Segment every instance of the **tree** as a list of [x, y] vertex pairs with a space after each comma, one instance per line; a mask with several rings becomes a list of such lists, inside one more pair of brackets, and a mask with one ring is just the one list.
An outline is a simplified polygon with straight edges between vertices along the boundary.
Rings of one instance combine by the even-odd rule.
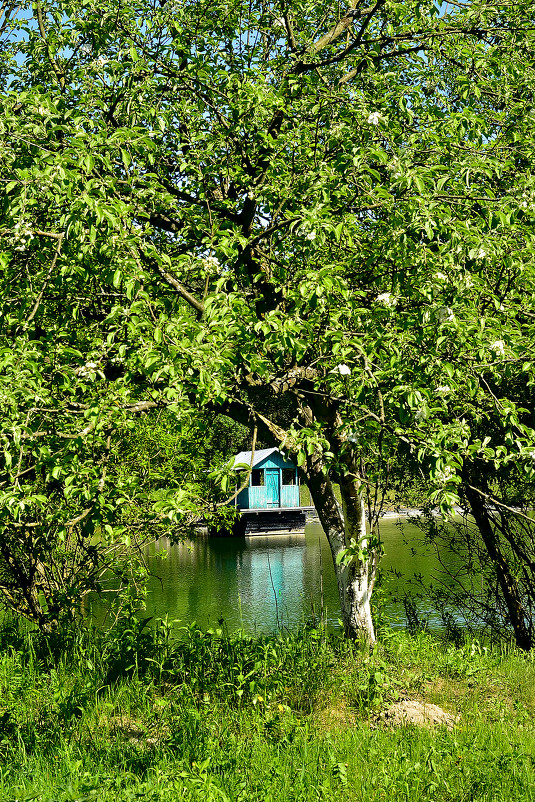
[[[444, 552], [456, 553], [456, 568], [443, 562], [439, 582], [432, 595], [448, 615], [461, 613], [477, 627], [487, 626], [493, 635], [506, 633], [512, 634], [518, 647], [532, 649], [535, 636], [535, 546], [533, 449], [526, 447], [526, 435], [533, 426], [533, 383], [525, 378], [529, 366], [510, 359], [501, 361], [499, 372], [485, 371], [482, 375], [491, 394], [486, 399], [480, 396], [474, 406], [468, 397], [451, 399], [448, 404], [450, 414], [463, 416], [473, 442], [479, 439], [480, 447], [464, 455], [460, 472], [458, 490], [462, 508], [471, 515], [444, 522], [430, 510], [418, 521], [427, 542], [433, 544], [439, 555]], [[521, 320], [526, 311], [524, 299], [517, 297], [517, 317]], [[526, 336], [525, 349], [531, 348]], [[509, 454], [504, 449], [505, 444], [510, 448]]]
[[[456, 501], [465, 466], [472, 460], [525, 458], [534, 444], [533, 432], [514, 400], [496, 403], [489, 380], [511, 365], [531, 383], [532, 363], [524, 359], [533, 303], [533, 182], [527, 166], [532, 152], [532, 38], [530, 8], [526, 2], [466, 2], [439, 9], [431, 2], [352, 2], [349, 8], [288, 0], [107, 3], [104, 9], [92, 1], [37, 2], [16, 13], [4, 52], [3, 133], [4, 345], [14, 367], [2, 373], [8, 405], [4, 425], [24, 438], [25, 448], [7, 441], [2, 519], [5, 534], [21, 523], [39, 473], [49, 464], [63, 495], [86, 448], [101, 456], [119, 424], [139, 412], [166, 407], [176, 412], [205, 407], [244, 423], [297, 459], [327, 535], [335, 563], [346, 634], [375, 639], [369, 604], [381, 548], [374, 533], [381, 496], [400, 443], [427, 467], [443, 510]], [[450, 397], [466, 400], [476, 421], [480, 404], [494, 407], [502, 426], [499, 454], [487, 458], [485, 441], [462, 413], [449, 407]], [[86, 466], [74, 486], [91, 499], [91, 522], [106, 504], [113, 532], [113, 503]], [[72, 453], [57, 434], [77, 435]], [[175, 512], [186, 505], [184, 492], [174, 502]], [[338, 483], [343, 505], [337, 503], [332, 483]], [[66, 518], [63, 508], [55, 508], [55, 521]]]
[[[167, 536], [173, 541], [189, 535], [196, 526], [220, 527], [228, 533], [235, 519], [235, 507], [228, 505], [229, 486], [234, 484], [235, 476], [229, 477], [225, 487], [221, 487], [221, 479], [227, 476], [229, 457], [246, 448], [250, 439], [248, 429], [221, 415], [201, 415], [197, 410], [189, 416], [172, 413], [165, 408], [139, 417], [131, 428], [116, 436], [116, 449], [110, 460], [110, 480], [114, 483], [131, 485], [133, 477], [139, 489], [132, 499], [123, 523], [127, 529], [141, 528], [157, 537]], [[183, 498], [186, 494], [188, 503], [180, 514], [176, 515], [177, 497]], [[167, 512], [166, 516], [154, 515], [160, 511]]]

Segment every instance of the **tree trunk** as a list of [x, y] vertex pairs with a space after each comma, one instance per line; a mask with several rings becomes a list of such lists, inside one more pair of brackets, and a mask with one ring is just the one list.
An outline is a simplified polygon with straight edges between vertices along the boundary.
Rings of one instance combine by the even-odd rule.
[[532, 649], [533, 643], [531, 634], [527, 624], [528, 619], [519, 590], [518, 584], [508, 565], [507, 561], [500, 548], [496, 532], [491, 522], [484, 498], [468, 487], [464, 487], [464, 490], [477, 526], [486, 549], [495, 566], [498, 582], [506, 604], [510, 621], [513, 629], [517, 646], [524, 650]]
[[375, 643], [375, 636], [370, 603], [375, 578], [377, 563], [377, 556], [375, 552], [370, 553], [364, 561], [355, 557], [348, 562], [339, 562], [340, 555], [350, 544], [352, 538], [366, 554], [367, 541], [364, 501], [357, 483], [352, 479], [343, 479], [340, 486], [343, 508], [337, 501], [331, 481], [323, 469], [323, 464], [318, 457], [310, 457], [303, 469], [316, 510], [330, 546], [339, 593], [342, 620], [346, 636], [355, 639], [362, 639], [371, 644]]
[[[366, 522], [364, 502], [354, 465], [350, 461], [347, 466], [348, 475], [340, 480], [340, 486], [343, 509], [338, 502], [321, 454], [317, 453], [307, 457], [300, 470], [310, 491], [312, 499], [330, 546], [339, 593], [342, 620], [346, 636], [355, 639], [363, 639], [372, 645], [376, 641], [371, 613], [370, 600], [375, 580], [378, 558], [377, 551], [370, 551], [365, 560], [353, 560], [347, 564], [338, 562], [340, 555], [349, 546], [352, 538], [361, 545], [361, 550], [366, 552]], [[254, 419], [267, 442], [271, 442], [279, 448], [288, 447], [288, 432], [255, 410]], [[224, 408], [218, 410], [244, 425], [250, 425], [251, 409], [234, 400], [225, 404]], [[312, 409], [300, 407], [304, 422], [308, 425], [315, 419]], [[323, 409], [323, 419], [327, 415]], [[340, 442], [336, 445], [342, 447]]]
[[347, 566], [334, 565], [337, 578], [341, 605], [342, 619], [345, 635], [353, 639], [360, 638], [371, 644], [375, 643], [375, 635], [371, 611], [370, 560], [362, 562], [355, 562]]

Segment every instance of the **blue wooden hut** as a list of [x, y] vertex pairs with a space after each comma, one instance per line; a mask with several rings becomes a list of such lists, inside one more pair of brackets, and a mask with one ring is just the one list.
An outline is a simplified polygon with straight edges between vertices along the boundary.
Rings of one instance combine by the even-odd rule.
[[[255, 450], [248, 486], [239, 493], [236, 504], [240, 510], [270, 510], [285, 508], [300, 508], [300, 499], [297, 467], [276, 448]], [[234, 469], [244, 473], [251, 465], [252, 451], [243, 451], [236, 456], [234, 462]]]

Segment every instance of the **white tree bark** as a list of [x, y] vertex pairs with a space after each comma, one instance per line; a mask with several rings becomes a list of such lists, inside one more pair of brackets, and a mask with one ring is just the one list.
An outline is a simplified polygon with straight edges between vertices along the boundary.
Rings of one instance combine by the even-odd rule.
[[369, 566], [368, 563], [359, 566], [353, 564], [345, 568], [339, 569], [340, 574], [338, 580], [342, 609], [342, 619], [346, 634], [351, 637], [360, 637], [371, 644], [375, 643], [375, 635], [370, 603], [371, 593], [369, 579]]
[[[337, 576], [341, 606], [342, 618], [346, 635], [353, 638], [358, 637], [362, 638], [372, 645], [375, 641], [375, 634], [371, 611], [371, 595], [375, 579], [376, 567], [375, 554], [371, 553], [366, 560], [360, 560], [356, 557], [351, 558], [349, 563], [343, 562], [339, 565], [335, 557], [335, 569]], [[367, 554], [367, 544], [366, 521], [364, 501], [360, 492], [357, 497], [351, 498], [352, 508], [351, 513], [344, 504], [344, 549], [352, 537], [359, 544], [363, 552]]]
[[[320, 461], [314, 463], [311, 459], [306, 472], [308, 485], [318, 514], [330, 546], [338, 586], [342, 618], [345, 634], [352, 639], [362, 639], [371, 644], [375, 643], [375, 635], [370, 604], [377, 568], [377, 555], [375, 551], [368, 551], [367, 547], [366, 518], [364, 500], [357, 480], [348, 479], [340, 485], [342, 500], [342, 510], [336, 499], [332, 484], [321, 468]], [[353, 538], [367, 556], [366, 560], [359, 560], [357, 556], [347, 561], [339, 559]]]

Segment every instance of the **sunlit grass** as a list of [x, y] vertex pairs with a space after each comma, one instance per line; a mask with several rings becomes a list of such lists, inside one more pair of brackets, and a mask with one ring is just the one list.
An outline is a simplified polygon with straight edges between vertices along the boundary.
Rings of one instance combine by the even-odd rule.
[[[262, 639], [206, 634], [191, 626], [180, 643], [172, 640], [164, 626], [151, 634], [130, 622], [112, 633], [87, 633], [65, 644], [47, 644], [34, 636], [4, 637], [0, 665], [0, 800], [98, 800], [102, 802], [139, 799], [160, 800], [352, 800], [533, 800], [535, 781], [535, 661], [511, 649], [487, 648], [475, 640], [457, 648], [425, 633], [384, 632], [382, 643], [372, 651], [312, 629]], [[413, 699], [437, 704], [461, 718], [453, 730], [384, 726], [379, 715], [397, 699]]]

